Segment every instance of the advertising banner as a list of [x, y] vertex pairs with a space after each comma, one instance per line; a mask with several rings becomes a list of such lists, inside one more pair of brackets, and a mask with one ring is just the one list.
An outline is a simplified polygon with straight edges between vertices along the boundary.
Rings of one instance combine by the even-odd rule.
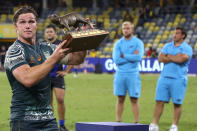
[[[84, 63], [79, 66], [80, 69], [78, 69], [80, 72], [85, 70], [89, 72], [102, 73], [111, 73], [115, 72], [116, 68], [116, 67], [115, 63], [114, 63], [112, 58], [86, 58], [84, 62]], [[162, 71], [164, 64], [159, 62], [158, 59], [150, 58], [145, 58], [140, 62], [139, 67], [141, 73], [160, 73]], [[197, 67], [196, 69], [197, 63], [197, 59], [192, 59], [189, 66], [188, 73], [191, 74], [197, 74]]]

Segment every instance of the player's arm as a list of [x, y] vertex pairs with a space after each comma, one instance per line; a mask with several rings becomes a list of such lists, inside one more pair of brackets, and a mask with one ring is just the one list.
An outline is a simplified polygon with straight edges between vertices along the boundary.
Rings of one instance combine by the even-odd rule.
[[122, 54], [120, 50], [120, 46], [119, 48], [117, 44], [115, 44], [112, 55], [113, 60], [117, 66], [118, 65], [124, 64], [128, 62], [125, 58], [122, 57]]
[[66, 42], [67, 41], [63, 41], [56, 49], [50, 57], [43, 63], [42, 64], [31, 67], [27, 64], [24, 64], [14, 69], [12, 73], [13, 73], [14, 77], [19, 81], [25, 86], [28, 88], [29, 88], [36, 84], [40, 81], [49, 73], [56, 63], [62, 59], [69, 52], [69, 48], [62, 49], [62, 47]]
[[84, 62], [87, 52], [88, 51], [78, 51], [80, 52], [75, 52], [68, 54], [70, 55], [69, 58], [68, 63], [66, 64], [71, 65], [78, 65]]
[[171, 60], [173, 62], [181, 64], [182, 63], [186, 62], [190, 57], [186, 54], [177, 53], [179, 54], [175, 55], [167, 55], [167, 58]]
[[124, 56], [127, 60], [132, 62], [141, 61], [143, 57], [144, 53], [144, 46], [142, 42], [140, 42], [137, 49], [135, 50], [133, 54], [124, 54]]
[[69, 73], [73, 67], [73, 65], [68, 65], [66, 69], [62, 71], [57, 71], [56, 74], [57, 72], [57, 76], [62, 76], [63, 77]]
[[169, 58], [168, 56], [167, 58], [167, 55], [163, 53], [160, 53], [158, 59], [159, 62], [167, 63], [172, 62]]

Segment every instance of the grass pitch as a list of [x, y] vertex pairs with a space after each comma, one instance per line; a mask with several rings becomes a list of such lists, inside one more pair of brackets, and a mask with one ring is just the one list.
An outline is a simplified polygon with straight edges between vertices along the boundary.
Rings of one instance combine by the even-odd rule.
[[[79, 74], [78, 77], [73, 77], [72, 73], [65, 77], [66, 83], [66, 94], [65, 98], [66, 104], [66, 125], [70, 130], [75, 131], [75, 122], [96, 122], [111, 121], [115, 121], [115, 106], [117, 98], [113, 94], [113, 74], [100, 74], [102, 75], [94, 74], [89, 74], [87, 75], [83, 74]], [[196, 96], [197, 88], [196, 89], [197, 81], [197, 77], [189, 77], [188, 85], [183, 107], [182, 115], [179, 124], [179, 131], [197, 131], [197, 115], [196, 111], [197, 107], [196, 105], [197, 95]], [[141, 75], [142, 85], [142, 89], [141, 96], [139, 100], [140, 106], [140, 123], [148, 124], [152, 121], [153, 115], [153, 111], [155, 103], [154, 99], [157, 80], [160, 75], [150, 75]], [[0, 73], [0, 131], [9, 131], [9, 117], [10, 109], [11, 93], [11, 89], [9, 84], [5, 73]], [[171, 101], [170, 103], [165, 105], [163, 114], [160, 120], [159, 127], [160, 125], [160, 131], [168, 131], [173, 119], [173, 106]], [[128, 123], [133, 123], [134, 121], [130, 102], [127, 96], [125, 103], [125, 108], [122, 121]], [[55, 111], [55, 116], [57, 116], [57, 109]], [[56, 102], [54, 106], [56, 108]]]

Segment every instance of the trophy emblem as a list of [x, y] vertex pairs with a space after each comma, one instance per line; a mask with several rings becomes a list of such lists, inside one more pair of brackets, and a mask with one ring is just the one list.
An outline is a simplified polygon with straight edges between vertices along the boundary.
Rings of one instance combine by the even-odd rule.
[[[109, 33], [108, 31], [98, 29], [94, 29], [92, 24], [86, 19], [79, 14], [72, 12], [74, 13], [70, 13], [63, 16], [59, 16], [55, 14], [50, 15], [49, 18], [51, 21], [53, 23], [58, 27], [60, 28], [63, 34], [63, 40], [65, 40], [65, 39], [69, 41], [69, 44], [65, 46], [62, 47], [65, 48], [72, 48], [72, 52], [81, 51], [85, 50], [96, 49]], [[82, 29], [79, 25], [80, 23], [86, 25], [90, 26], [86, 29]], [[76, 29], [75, 31], [71, 31], [70, 26], [72, 26]], [[66, 28], [66, 32], [65, 30]]]

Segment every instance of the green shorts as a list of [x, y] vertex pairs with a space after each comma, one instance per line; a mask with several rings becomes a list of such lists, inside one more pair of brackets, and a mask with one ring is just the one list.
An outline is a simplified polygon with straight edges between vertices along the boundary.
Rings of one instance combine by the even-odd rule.
[[16, 120], [10, 121], [10, 131], [59, 131], [57, 124], [56, 119], [51, 119], [53, 120], [38, 121], [34, 120], [30, 121], [20, 120]]

